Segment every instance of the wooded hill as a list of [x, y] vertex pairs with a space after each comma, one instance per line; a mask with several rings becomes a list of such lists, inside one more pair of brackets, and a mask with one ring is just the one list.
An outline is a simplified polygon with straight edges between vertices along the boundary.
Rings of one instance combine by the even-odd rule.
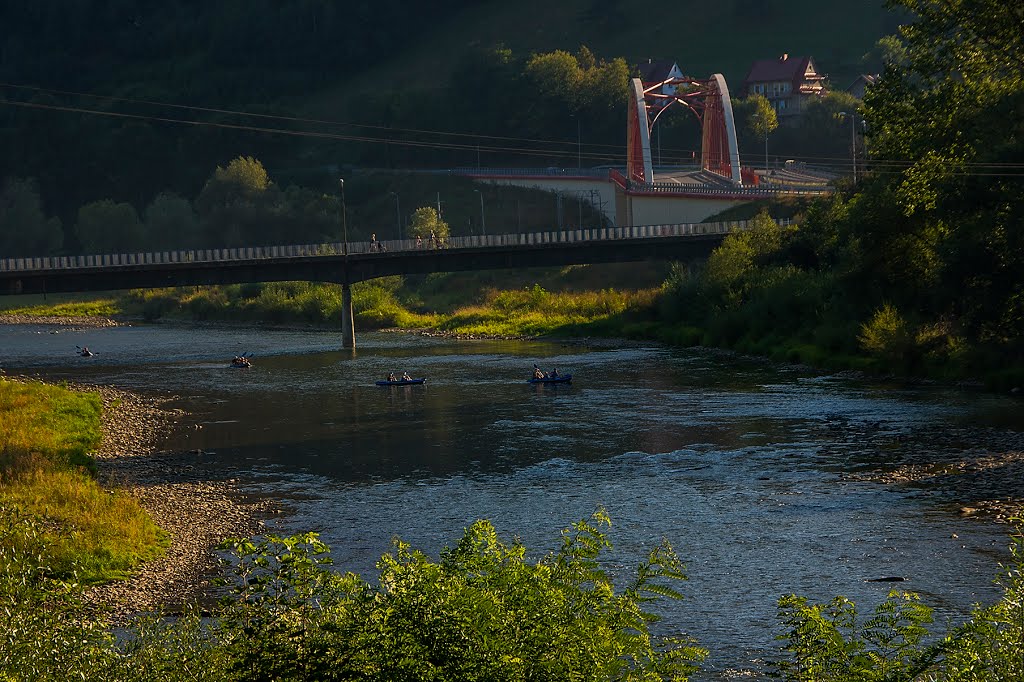
[[[163, 190], [195, 198], [215, 168], [243, 155], [258, 158], [283, 187], [293, 183], [331, 191], [339, 167], [441, 167], [478, 164], [559, 165], [580, 159], [588, 166], [622, 159], [625, 111], [613, 88], [634, 65], [651, 57], [672, 57], [696, 77], [722, 71], [737, 90], [751, 61], [783, 53], [813, 55], [838, 88], [845, 88], [857, 73], [880, 66], [862, 59], [879, 37], [895, 30], [896, 19], [880, 6], [843, 7], [801, 0], [730, 0], [712, 5], [686, 0], [658, 10], [634, 0], [569, 0], [561, 3], [523, 2], [332, 2], [328, 0], [164, 3], [153, 0], [82, 0], [73, 4], [3, 3], [0, 14], [0, 178], [35, 178], [45, 210], [70, 225], [79, 207], [102, 198], [131, 203], [139, 212]], [[548, 91], [524, 75], [531, 55], [561, 50], [576, 55], [582, 78], [575, 92]], [[693, 130], [666, 136], [664, 148], [692, 147]], [[585, 75], [613, 75], [596, 84]], [[412, 131], [448, 131], [453, 135], [421, 134]]]

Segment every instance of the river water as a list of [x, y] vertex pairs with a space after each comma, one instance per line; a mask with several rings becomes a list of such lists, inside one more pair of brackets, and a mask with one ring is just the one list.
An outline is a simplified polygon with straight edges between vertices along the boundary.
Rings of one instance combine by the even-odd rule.
[[[707, 351], [636, 344], [613, 346], [540, 342], [452, 341], [397, 334], [360, 334], [357, 352], [340, 351], [337, 332], [146, 325], [58, 332], [43, 326], [0, 326], [0, 365], [9, 372], [112, 385], [174, 399], [190, 415], [163, 447], [186, 452], [214, 478], [232, 477], [248, 492], [278, 498], [288, 513], [269, 522], [275, 533], [317, 530], [331, 546], [337, 567], [373, 578], [374, 564], [396, 535], [434, 557], [476, 519], [490, 519], [504, 538], [520, 537], [535, 557], [558, 546], [559, 530], [603, 507], [613, 520], [608, 566], [623, 585], [638, 560], [665, 537], [689, 566], [684, 600], [660, 605], [659, 633], [689, 633], [712, 652], [699, 679], [727, 679], [735, 669], [759, 668], [777, 645], [776, 599], [793, 592], [821, 602], [841, 593], [868, 611], [894, 587], [918, 592], [936, 611], [937, 631], [999, 595], [992, 582], [1006, 553], [1007, 528], [957, 515], [957, 500], [929, 490], [850, 480], [846, 474], [875, 469], [912, 451], [946, 457], [971, 450], [1023, 448], [1021, 404], [1017, 399], [932, 386], [909, 387], [844, 377]], [[534, 386], [524, 382], [535, 363], [575, 375], [572, 385]], [[429, 379], [423, 386], [380, 388], [372, 380], [403, 370]], [[229, 369], [227, 359], [245, 352], [254, 358], [251, 370]], [[79, 344], [97, 351], [91, 359], [74, 355]], [[890, 575], [906, 578], [905, 583], [869, 582]]]

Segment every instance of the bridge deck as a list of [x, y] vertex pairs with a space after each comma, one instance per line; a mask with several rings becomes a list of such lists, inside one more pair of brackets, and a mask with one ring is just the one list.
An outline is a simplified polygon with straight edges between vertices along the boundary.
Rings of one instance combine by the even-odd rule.
[[0, 259], [0, 295], [82, 291], [272, 281], [319, 281], [347, 283], [398, 274], [667, 259], [683, 259], [706, 256], [729, 232], [747, 229], [746, 221], [586, 229], [569, 231], [454, 237], [434, 244], [427, 240], [403, 240], [274, 246], [137, 253]]

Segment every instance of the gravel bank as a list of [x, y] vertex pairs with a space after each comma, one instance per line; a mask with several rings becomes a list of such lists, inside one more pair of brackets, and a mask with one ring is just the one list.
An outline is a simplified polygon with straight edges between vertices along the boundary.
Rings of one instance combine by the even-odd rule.
[[954, 461], [941, 462], [929, 461], [908, 461], [891, 470], [851, 475], [846, 478], [853, 480], [866, 480], [885, 484], [917, 487], [936, 492], [946, 497], [954, 505], [958, 505], [961, 516], [977, 516], [1007, 524], [1011, 519], [1024, 517], [1024, 451], [1008, 450], [1003, 452], [979, 452]]
[[0, 313], [0, 324], [25, 324], [52, 325], [77, 329], [123, 326], [131, 326], [127, 321], [95, 316], [44, 316]]
[[195, 466], [195, 457], [184, 453], [159, 452], [155, 446], [185, 413], [165, 407], [169, 399], [147, 398], [112, 387], [76, 385], [74, 389], [100, 393], [103, 404], [103, 438], [100, 450], [95, 455], [101, 484], [115, 486], [136, 497], [158, 525], [168, 533], [171, 542], [164, 555], [143, 565], [131, 579], [91, 588], [85, 597], [90, 603], [108, 606], [116, 619], [138, 612], [159, 609], [175, 611], [184, 603], [203, 600], [208, 594], [209, 580], [217, 564], [213, 549], [222, 539], [257, 535], [264, 530], [263, 520], [274, 512], [272, 502], [247, 500], [236, 491], [231, 480], [212, 481], [207, 478], [205, 469]]

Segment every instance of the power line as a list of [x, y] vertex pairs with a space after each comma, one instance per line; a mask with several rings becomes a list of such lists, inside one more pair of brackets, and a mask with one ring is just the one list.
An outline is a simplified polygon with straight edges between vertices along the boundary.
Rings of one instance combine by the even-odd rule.
[[[81, 107], [47, 104], [2, 99], [0, 103], [18, 107], [86, 114], [116, 118], [206, 127], [270, 134], [277, 134], [302, 137], [425, 148], [467, 151], [474, 151], [479, 147], [481, 151], [558, 158], [566, 156], [570, 151], [553, 152], [549, 149], [535, 148], [484, 146], [466, 143], [442, 142], [433, 142], [395, 138], [383, 138], [314, 131], [295, 130], [210, 121], [203, 121], [169, 117], [98, 110]], [[618, 158], [607, 155], [588, 152], [581, 154], [589, 159], [606, 161]]]
[[[0, 103], [20, 107], [147, 121], [204, 127], [372, 144], [384, 144], [409, 147], [455, 151], [473, 151], [553, 158], [561, 158], [570, 153], [592, 161], [623, 163], [622, 146], [593, 142], [586, 144], [587, 152], [583, 152], [579, 140], [557, 140], [501, 136], [410, 128], [399, 128], [370, 124], [346, 122], [188, 105], [44, 88], [40, 87], [0, 82], [0, 87], [19, 89], [54, 95], [71, 96], [205, 113], [209, 113], [306, 124], [361, 128], [380, 131], [482, 140], [565, 146], [561, 149], [486, 145], [471, 143], [415, 140], [388, 136], [349, 135], [331, 132], [300, 130], [179, 118], [159, 115], [129, 113], [72, 106], [4, 99]], [[958, 162], [955, 166], [976, 169], [972, 172], [950, 172], [952, 176], [1019, 177], [1018, 173], [997, 173], [981, 171], [1024, 169], [1024, 163], [1010, 162]], [[793, 160], [843, 172], [852, 161], [847, 157], [790, 155]], [[917, 162], [909, 160], [867, 158], [866, 162], [873, 172], [890, 172], [911, 167]], [[699, 150], [670, 148], [662, 151], [676, 157], [695, 156]], [[601, 153], [602, 147], [613, 151]]]
[[[362, 128], [381, 131], [469, 138], [476, 140], [490, 140], [565, 145], [575, 151], [578, 140], [556, 140], [540, 138], [522, 138], [503, 136], [412, 128], [399, 128], [375, 124], [348, 122], [275, 114], [270, 114], [212, 107], [179, 104], [45, 88], [34, 86], [0, 82], [0, 87], [19, 89], [48, 94], [89, 98], [107, 101], [218, 114], [320, 125]], [[594, 142], [586, 145], [590, 147], [618, 149], [618, 145]]]

